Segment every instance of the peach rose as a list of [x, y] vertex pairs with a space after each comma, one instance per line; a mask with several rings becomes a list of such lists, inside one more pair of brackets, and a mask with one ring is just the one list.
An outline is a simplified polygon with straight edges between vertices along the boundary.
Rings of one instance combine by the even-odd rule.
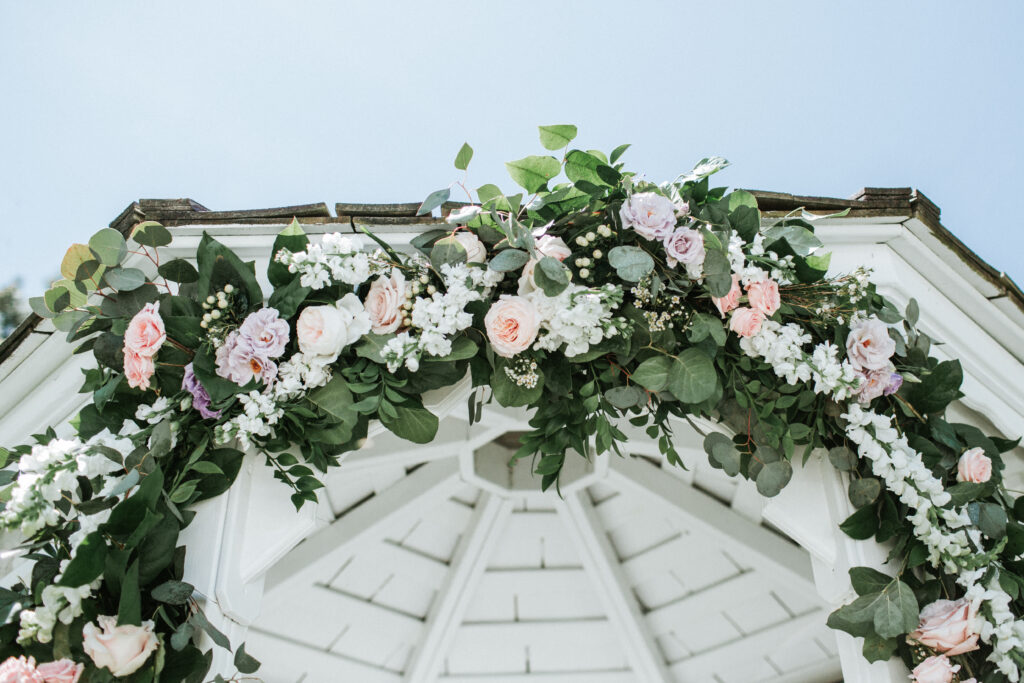
[[467, 253], [467, 263], [483, 263], [486, 261], [487, 253], [486, 247], [476, 234], [464, 230], [460, 230], [454, 234], [454, 238], [463, 246]]
[[764, 314], [758, 310], [745, 307], [741, 307], [736, 309], [733, 313], [730, 322], [730, 329], [742, 337], [751, 337], [759, 331], [764, 320]]
[[848, 336], [847, 343], [847, 350], [849, 361], [856, 370], [879, 370], [888, 367], [890, 359], [895, 351], [895, 342], [889, 335], [887, 326], [876, 318], [872, 317], [861, 322], [852, 329]]
[[524, 295], [537, 289], [533, 276], [535, 268], [541, 257], [549, 256], [561, 262], [571, 255], [571, 250], [565, 242], [558, 236], [544, 235], [536, 239], [535, 246], [538, 253], [538, 258], [531, 258], [523, 268], [519, 282], [518, 295]]
[[401, 308], [406, 301], [406, 281], [402, 272], [397, 268], [392, 270], [390, 279], [381, 276], [372, 282], [364, 303], [365, 309], [370, 318], [371, 330], [378, 334], [386, 334], [394, 332], [401, 326], [402, 318]]
[[124, 347], [126, 352], [131, 351], [142, 356], [153, 357], [157, 352], [166, 339], [165, 326], [159, 314], [159, 302], [146, 304], [131, 320], [124, 335]]
[[538, 335], [540, 323], [538, 312], [534, 304], [524, 297], [503, 295], [491, 307], [485, 317], [485, 326], [488, 337], [495, 352], [502, 357], [509, 358], [528, 349]]
[[918, 629], [911, 633], [909, 637], [937, 651], [953, 656], [979, 649], [977, 644], [979, 636], [974, 627], [975, 611], [966, 599], [962, 598], [956, 601], [940, 599], [928, 605], [921, 611]]
[[37, 672], [42, 675], [46, 683], [77, 683], [84, 670], [84, 665], [80, 663], [76, 663], [69, 659], [61, 659], [55, 661], [37, 665]]
[[953, 679], [953, 675], [962, 668], [958, 665], [953, 665], [947, 657], [943, 655], [929, 657], [922, 661], [918, 666], [914, 668], [911, 674], [911, 680], [921, 683], [951, 683]]
[[958, 462], [958, 469], [957, 480], [961, 482], [984, 483], [991, 479], [992, 467], [992, 462], [990, 458], [984, 454], [983, 449], [977, 447], [968, 450], [962, 454]]
[[83, 648], [98, 668], [107, 668], [116, 677], [128, 676], [142, 667], [151, 654], [158, 646], [157, 638], [153, 631], [154, 621], [144, 621], [141, 626], [127, 625], [118, 626], [116, 616], [100, 616], [96, 618], [100, 628], [89, 622], [83, 628]]
[[725, 318], [727, 313], [737, 307], [741, 293], [739, 276], [734, 274], [732, 277], [732, 286], [728, 293], [723, 297], [710, 297], [713, 303], [719, 311], [722, 318]]
[[124, 355], [124, 371], [130, 387], [146, 390], [150, 387], [150, 379], [154, 373], [155, 369], [154, 361], [152, 357], [141, 355], [126, 349]]
[[746, 288], [749, 302], [751, 307], [760, 311], [767, 317], [772, 315], [780, 308], [780, 296], [777, 282], [771, 279], [765, 280], [766, 281], [750, 283]]

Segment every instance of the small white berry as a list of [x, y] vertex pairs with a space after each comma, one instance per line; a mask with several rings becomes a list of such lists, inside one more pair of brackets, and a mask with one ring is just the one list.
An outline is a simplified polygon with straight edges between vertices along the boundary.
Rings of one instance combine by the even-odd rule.
[[586, 234], [587, 241], [590, 242], [596, 240], [597, 236], [593, 231], [591, 231]]
[[200, 327], [205, 329], [208, 328], [208, 321], [204, 318], [200, 323]]
[[588, 239], [587, 241], [586, 236], [580, 236], [575, 239], [578, 246], [586, 246], [588, 243]]
[[431, 295], [433, 295], [437, 290], [435, 286], [430, 284], [427, 288], [427, 293]]
[[218, 303], [218, 307], [221, 309], [226, 309], [228, 305], [228, 303], [226, 299], [221, 299]]
[[216, 301], [216, 298], [211, 295], [206, 298], [206, 303], [213, 305]]
[[428, 276], [424, 274], [419, 277], [419, 281], [423, 284], [427, 284], [429, 280]]
[[235, 290], [234, 289], [233, 285], [229, 284], [226, 284], [223, 291], [229, 294], [231, 293]]
[[582, 268], [579, 272], [580, 277], [585, 279], [589, 277], [589, 270], [586, 268]]
[[603, 252], [599, 249], [595, 249], [592, 254], [595, 259], [599, 259], [603, 257]]
[[222, 313], [218, 310], [214, 310], [209, 314], [211, 318], [215, 320], [220, 318]]

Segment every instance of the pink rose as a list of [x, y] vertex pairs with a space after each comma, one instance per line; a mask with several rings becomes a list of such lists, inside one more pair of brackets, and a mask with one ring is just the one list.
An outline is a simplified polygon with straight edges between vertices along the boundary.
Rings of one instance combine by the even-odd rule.
[[0, 683], [46, 683], [46, 680], [36, 667], [34, 658], [22, 656], [18, 658], [11, 656], [0, 665]]
[[158, 312], [159, 302], [154, 303], [148, 303], [131, 319], [124, 336], [124, 349], [146, 357], [153, 357], [157, 352], [166, 339], [165, 326]]
[[849, 332], [847, 343], [847, 351], [850, 362], [856, 370], [879, 370], [888, 367], [890, 359], [895, 351], [895, 342], [889, 335], [887, 326], [876, 318], [872, 317], [861, 322]]
[[699, 276], [699, 266], [704, 263], [705, 251], [702, 234], [698, 231], [686, 227], [677, 229], [663, 240], [667, 258], [667, 262], [670, 267], [675, 267], [679, 262], [684, 264], [688, 267], [695, 266]]
[[524, 297], [503, 295], [491, 307], [485, 317], [485, 326], [488, 337], [495, 352], [502, 357], [509, 358], [528, 349], [538, 335], [540, 323], [539, 315], [533, 303]]
[[62, 659], [38, 665], [37, 672], [42, 675], [46, 683], [77, 683], [84, 670], [84, 665], [80, 663], [76, 663], [69, 659]]
[[541, 258], [549, 256], [561, 262], [572, 254], [571, 250], [561, 237], [549, 235], [544, 235], [536, 239], [535, 247], [538, 254], [538, 258], [531, 258], [523, 268], [519, 282], [518, 295], [524, 295], [537, 289], [533, 276], [535, 268]]
[[487, 251], [486, 247], [476, 234], [464, 230], [460, 230], [454, 234], [454, 238], [463, 246], [467, 253], [467, 263], [486, 263]]
[[737, 307], [741, 293], [739, 276], [734, 274], [732, 277], [732, 286], [728, 293], [723, 297], [711, 297], [713, 303], [719, 311], [722, 318], [725, 318], [726, 314]]
[[150, 379], [155, 371], [155, 365], [152, 357], [139, 354], [126, 349], [124, 355], [124, 371], [130, 387], [146, 390], [150, 387]]
[[771, 279], [765, 281], [750, 283], [746, 288], [749, 302], [752, 307], [762, 312], [766, 317], [774, 314], [780, 308], [780, 296], [777, 282]]
[[730, 329], [742, 337], [751, 337], [759, 331], [764, 320], [764, 316], [761, 311], [745, 307], [741, 307], [736, 309], [733, 313], [730, 322]]
[[911, 680], [921, 683], [951, 683], [953, 679], [953, 675], [960, 670], [960, 665], [953, 665], [945, 655], [929, 657], [920, 663], [911, 673]]
[[992, 462], [990, 458], [984, 454], [984, 449], [976, 447], [968, 450], [962, 454], [958, 462], [958, 468], [957, 481], [962, 482], [983, 483], [987, 482], [991, 478], [992, 468]]
[[651, 240], [662, 240], [672, 233], [676, 225], [676, 207], [670, 199], [653, 192], [645, 192], [632, 195], [624, 202], [620, 212], [620, 217], [625, 228], [631, 227], [640, 235]]
[[397, 331], [402, 323], [402, 307], [406, 300], [406, 280], [400, 269], [394, 268], [389, 279], [381, 276], [372, 282], [364, 303], [365, 309], [370, 318], [371, 330], [377, 334], [387, 334]]
[[937, 651], [953, 656], [979, 649], [977, 644], [979, 636], [974, 625], [976, 613], [969, 601], [962, 598], [956, 601], [940, 599], [928, 605], [921, 611], [919, 626], [909, 637]]
[[154, 621], [144, 621], [141, 626], [127, 625], [118, 626], [116, 616], [98, 616], [97, 621], [99, 628], [90, 622], [83, 627], [83, 648], [98, 668], [107, 668], [116, 677], [128, 676], [141, 668], [151, 654], [158, 646], [157, 638], [153, 631]]
[[273, 361], [256, 352], [251, 339], [243, 336], [237, 330], [230, 332], [224, 343], [217, 349], [216, 354], [217, 375], [243, 386], [253, 379], [261, 379], [268, 384], [272, 382], [277, 374], [277, 366]]

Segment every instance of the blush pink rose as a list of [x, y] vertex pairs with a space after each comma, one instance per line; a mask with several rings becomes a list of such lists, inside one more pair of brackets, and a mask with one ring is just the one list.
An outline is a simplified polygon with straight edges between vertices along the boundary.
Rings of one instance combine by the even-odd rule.
[[42, 675], [46, 683], [77, 683], [84, 670], [84, 665], [80, 663], [76, 663], [69, 659], [62, 659], [38, 665], [37, 672]]
[[[675, 267], [679, 262], [688, 266], [699, 266], [703, 263], [705, 256], [703, 237], [699, 231], [686, 227], [677, 229], [662, 241], [666, 252], [666, 262], [671, 267]], [[695, 268], [698, 273], [700, 269]]]
[[116, 677], [126, 677], [141, 668], [158, 645], [158, 641], [153, 631], [154, 621], [143, 621], [141, 626], [127, 625], [118, 626], [116, 616], [98, 616], [97, 621], [99, 627], [90, 622], [83, 627], [83, 648], [98, 668], [107, 668]]
[[390, 278], [380, 276], [372, 282], [364, 303], [365, 311], [369, 315], [372, 331], [377, 334], [388, 334], [396, 331], [400, 328], [402, 321], [402, 314], [401, 307], [406, 301], [406, 280], [402, 272], [397, 268], [392, 270]]
[[0, 665], [0, 683], [46, 683], [46, 680], [36, 668], [34, 658], [22, 656], [18, 658], [11, 656]]
[[941, 599], [929, 604], [921, 611], [919, 626], [909, 637], [939, 652], [954, 656], [977, 650], [979, 634], [975, 630], [975, 611], [968, 600], [962, 598], [955, 601]]
[[741, 307], [734, 311], [730, 320], [730, 329], [741, 337], [750, 337], [757, 333], [760, 329], [764, 320], [764, 314], [758, 310], [745, 307]]
[[503, 295], [490, 308], [484, 319], [487, 334], [495, 353], [506, 358], [512, 357], [528, 349], [538, 335], [540, 323], [538, 311], [532, 302], [523, 297]]
[[958, 462], [958, 468], [957, 480], [960, 482], [983, 483], [988, 482], [991, 477], [992, 469], [992, 462], [990, 458], [984, 454], [983, 449], [977, 447], [968, 450], [962, 454]]
[[732, 277], [732, 286], [728, 293], [722, 297], [710, 297], [713, 303], [719, 311], [722, 318], [725, 318], [726, 314], [737, 307], [741, 293], [740, 282], [739, 276], [734, 274]]
[[953, 675], [962, 668], [958, 665], [953, 665], [947, 657], [943, 655], [929, 657], [922, 661], [918, 666], [914, 668], [911, 674], [911, 680], [921, 683], [951, 683], [953, 679]]
[[852, 329], [848, 336], [847, 343], [847, 352], [850, 363], [856, 370], [880, 370], [889, 366], [889, 360], [895, 352], [895, 342], [889, 335], [887, 326], [876, 318], [869, 318], [861, 322]]
[[779, 309], [781, 301], [777, 282], [772, 279], [769, 279], [764, 281], [751, 283], [746, 287], [749, 304], [754, 308], [761, 311], [766, 317], [772, 315]]
[[624, 227], [633, 229], [642, 236], [651, 240], [662, 240], [672, 233], [676, 225], [677, 218], [675, 204], [668, 198], [653, 192], [641, 192], [633, 195], [624, 202], [620, 211], [620, 217]]
[[127, 380], [130, 387], [146, 390], [150, 387], [150, 379], [154, 373], [155, 367], [153, 357], [142, 355], [126, 349], [124, 355], [124, 369]]
[[571, 250], [561, 237], [549, 235], [544, 235], [536, 239], [535, 246], [538, 254], [538, 258], [531, 258], [523, 268], [519, 282], [518, 295], [524, 295], [536, 290], [537, 288], [533, 278], [535, 267], [541, 258], [549, 256], [561, 262], [571, 255]]
[[132, 319], [128, 325], [124, 337], [124, 349], [146, 357], [153, 357], [157, 352], [166, 339], [165, 326], [159, 314], [159, 302], [146, 304]]

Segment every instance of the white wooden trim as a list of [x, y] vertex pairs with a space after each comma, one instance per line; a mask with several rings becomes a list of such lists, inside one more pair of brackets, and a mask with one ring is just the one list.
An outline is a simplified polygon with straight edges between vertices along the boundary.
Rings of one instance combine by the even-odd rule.
[[758, 569], [772, 573], [781, 581], [793, 587], [813, 591], [814, 585], [809, 557], [802, 549], [766, 528], [754, 523], [709, 495], [673, 477], [667, 476], [657, 467], [637, 458], [612, 458], [609, 481], [614, 486], [642, 496], [653, 505], [658, 504], [671, 515], [681, 517], [685, 526], [695, 532], [706, 534], [717, 542], [725, 545], [731, 552]]
[[591, 577], [597, 581], [597, 592], [603, 603], [612, 626], [618, 633], [631, 668], [640, 679], [646, 682], [671, 681], [663, 655], [644, 619], [641, 607], [623, 570], [605, 529], [597, 517], [587, 493], [583, 490], [558, 503], [556, 509], [571, 531], [579, 549], [584, 566]]
[[438, 683], [648, 683], [648, 681], [637, 678], [631, 671], [594, 671], [592, 672], [578, 672], [503, 674], [466, 675], [453, 675], [440, 678]]
[[266, 590], [273, 590], [286, 581], [310, 582], [314, 580], [317, 573], [315, 566], [323, 561], [340, 565], [341, 558], [355, 553], [361, 545], [378, 539], [392, 526], [404, 520], [414, 520], [424, 515], [431, 507], [452, 495], [461, 484], [458, 474], [458, 463], [452, 458], [426, 464], [395, 484], [308, 537], [274, 565], [266, 575]]
[[425, 683], [436, 680], [456, 634], [485, 569], [489, 556], [512, 509], [511, 501], [483, 492], [474, 509], [473, 517], [454, 555], [449, 572], [427, 616], [424, 634], [417, 645], [406, 668], [404, 680], [413, 683]]

